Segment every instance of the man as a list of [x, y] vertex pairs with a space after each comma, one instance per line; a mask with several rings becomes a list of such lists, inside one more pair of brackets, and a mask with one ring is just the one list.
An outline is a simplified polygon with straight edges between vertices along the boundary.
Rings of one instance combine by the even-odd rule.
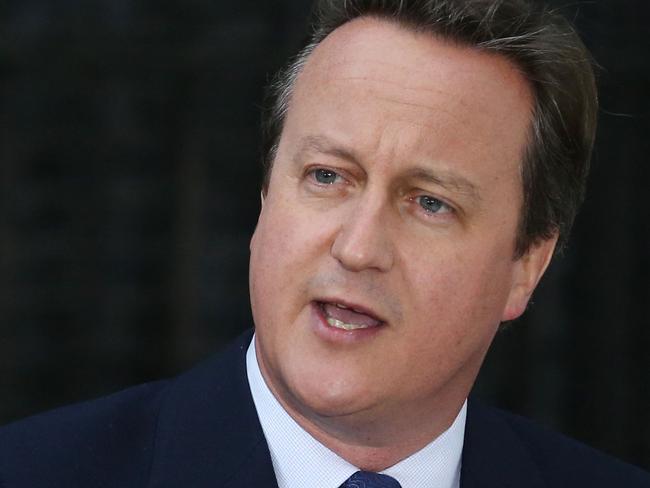
[[466, 401], [498, 325], [520, 316], [557, 247], [563, 244], [582, 196], [595, 129], [596, 101], [593, 76], [585, 49], [567, 24], [554, 15], [521, 0], [343, 1], [320, 1], [313, 39], [275, 83], [267, 119], [267, 169], [259, 221], [251, 242], [250, 287], [255, 329], [221, 355], [178, 379], [137, 387], [102, 400], [50, 413], [10, 426], [0, 432], [0, 486], [191, 486], [310, 486], [328, 488], [343, 486], [464, 487], [650, 486], [649, 476], [518, 418]]

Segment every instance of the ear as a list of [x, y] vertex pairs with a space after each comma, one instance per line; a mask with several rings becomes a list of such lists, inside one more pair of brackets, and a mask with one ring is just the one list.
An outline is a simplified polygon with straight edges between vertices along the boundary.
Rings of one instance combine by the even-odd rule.
[[502, 319], [504, 321], [508, 321], [516, 319], [525, 311], [530, 298], [533, 292], [547, 268], [552, 258], [557, 243], [558, 237], [557, 232], [553, 237], [538, 242], [530, 246], [526, 253], [514, 263], [513, 281]]
[[261, 208], [265, 207], [264, 206], [265, 196], [265, 191], [263, 190], [261, 190], [260, 193], [261, 204]]

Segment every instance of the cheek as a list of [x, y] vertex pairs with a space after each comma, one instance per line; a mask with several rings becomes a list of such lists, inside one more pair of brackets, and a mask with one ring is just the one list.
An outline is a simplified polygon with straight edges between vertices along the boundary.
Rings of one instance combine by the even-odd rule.
[[260, 259], [268, 261], [268, 265], [283, 263], [283, 267], [302, 260], [306, 254], [319, 252], [322, 247], [325, 236], [325, 226], [319, 225], [319, 221], [298, 208], [296, 204], [281, 202], [268, 206], [262, 214], [253, 240], [254, 254], [259, 254]]
[[285, 297], [303, 289], [303, 285], [315, 271], [319, 262], [328, 254], [330, 240], [328, 227], [293, 203], [276, 199], [267, 199], [251, 242], [250, 276], [251, 292], [254, 307], [260, 299], [281, 294]]
[[403, 349], [408, 352], [403, 359], [414, 378], [414, 383], [421, 385], [436, 385], [450, 375], [472, 372], [479, 366], [496, 332], [505, 302], [504, 294], [494, 282], [500, 271], [484, 263], [450, 254], [427, 263], [420, 262], [409, 268], [413, 278], [408, 285], [409, 292], [402, 299], [408, 312], [403, 332], [409, 337], [404, 337]]
[[429, 259], [411, 259], [407, 266], [404, 280], [409, 284], [404, 287], [408, 291], [402, 300], [411, 301], [414, 319], [426, 317], [425, 322], [427, 333], [433, 336], [441, 334], [460, 335], [493, 328], [500, 321], [507, 299], [511, 284], [510, 269], [512, 260], [503, 253], [483, 248], [481, 253], [472, 253], [470, 249], [463, 248], [457, 245], [444, 246], [440, 245], [434, 256], [429, 250]]

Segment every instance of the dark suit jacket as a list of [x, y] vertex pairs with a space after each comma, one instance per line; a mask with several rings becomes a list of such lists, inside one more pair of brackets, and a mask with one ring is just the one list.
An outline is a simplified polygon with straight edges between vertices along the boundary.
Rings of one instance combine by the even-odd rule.
[[[249, 331], [223, 353], [176, 379], [138, 386], [102, 399], [61, 409], [12, 424], [0, 430], [0, 488], [41, 488], [160, 487], [189, 488], [244, 487], [257, 488], [277, 486], [268, 448], [259, 423], [246, 379], [245, 354], [251, 335]], [[502, 487], [548, 488], [553, 487], [650, 487], [650, 478], [647, 473], [614, 460], [574, 441], [544, 430], [521, 418], [481, 406], [473, 401], [469, 402], [465, 443], [462, 461], [461, 488]]]

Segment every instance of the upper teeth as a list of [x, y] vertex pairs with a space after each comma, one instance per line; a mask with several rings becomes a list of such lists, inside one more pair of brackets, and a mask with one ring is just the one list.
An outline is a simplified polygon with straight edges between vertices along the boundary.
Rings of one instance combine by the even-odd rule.
[[351, 310], [357, 313], [364, 314], [366, 313], [364, 311], [358, 310], [354, 308], [343, 305], [344, 304], [335, 303], [334, 305], [338, 308], [347, 310]]
[[342, 329], [347, 330], [351, 330], [362, 329], [370, 327], [369, 325], [359, 324], [352, 324], [346, 323], [332, 317], [328, 317], [327, 320], [328, 324], [333, 327]]

